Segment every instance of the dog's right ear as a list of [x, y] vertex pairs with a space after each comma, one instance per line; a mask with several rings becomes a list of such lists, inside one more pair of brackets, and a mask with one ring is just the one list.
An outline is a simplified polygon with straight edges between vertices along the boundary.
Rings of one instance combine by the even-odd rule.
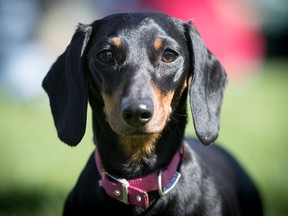
[[50, 104], [55, 126], [57, 130], [58, 136], [62, 141], [72, 146], [76, 146], [84, 136], [86, 127], [86, 119], [88, 100], [88, 94], [86, 76], [84, 69], [84, 61], [85, 51], [92, 31], [92, 27], [88, 25], [84, 25], [80, 24], [65, 52], [60, 56], [58, 58], [49, 71], [43, 81], [42, 85], [48, 95], [50, 100]]

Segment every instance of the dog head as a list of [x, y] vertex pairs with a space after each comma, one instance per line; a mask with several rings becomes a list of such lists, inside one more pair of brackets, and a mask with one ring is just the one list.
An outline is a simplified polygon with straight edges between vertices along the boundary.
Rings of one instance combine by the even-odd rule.
[[176, 110], [180, 100], [188, 94], [184, 93], [189, 91], [190, 104], [196, 133], [201, 142], [206, 145], [210, 144], [217, 138], [219, 129], [221, 104], [226, 83], [226, 74], [220, 63], [204, 44], [199, 34], [191, 22], [186, 23], [160, 13], [134, 13], [130, 14], [115, 14], [96, 21], [89, 25], [80, 25], [73, 37], [65, 52], [54, 63], [43, 81], [43, 86], [50, 98], [50, 104], [56, 128], [60, 139], [70, 145], [78, 145], [85, 133], [88, 98], [91, 105], [93, 113], [102, 112], [110, 128], [118, 135], [121, 142], [132, 142], [136, 139], [146, 142], [156, 140], [167, 124], [172, 115]]

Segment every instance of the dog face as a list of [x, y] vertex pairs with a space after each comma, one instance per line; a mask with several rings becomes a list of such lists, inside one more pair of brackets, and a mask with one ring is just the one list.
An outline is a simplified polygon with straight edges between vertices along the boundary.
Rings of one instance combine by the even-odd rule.
[[110, 128], [118, 135], [121, 142], [127, 144], [140, 141], [153, 143], [159, 136], [177, 107], [180, 99], [189, 85], [190, 102], [196, 134], [203, 144], [209, 144], [217, 138], [219, 128], [220, 114], [223, 93], [226, 82], [226, 73], [219, 62], [212, 53], [208, 51], [192, 23], [185, 23], [181, 21], [160, 13], [134, 13], [112, 15], [96, 21], [89, 25], [80, 25], [73, 37], [71, 42], [66, 50], [53, 65], [42, 83], [49, 96], [51, 108], [59, 138], [70, 145], [75, 145], [79, 143], [85, 132], [88, 95], [94, 114], [101, 108]]
[[[95, 28], [105, 29], [105, 35], [98, 31], [90, 41], [91, 45], [90, 49], [87, 53], [87, 58], [92, 84], [90, 85], [94, 92], [100, 90], [104, 103], [104, 112], [108, 122], [113, 131], [119, 135], [121, 142], [127, 146], [137, 140], [137, 143], [150, 141], [152, 142], [157, 138], [164, 128], [171, 114], [176, 107], [178, 100], [186, 87], [190, 64], [189, 53], [183, 27], [179, 21], [165, 17], [154, 17], [148, 16], [138, 17], [135, 21], [135, 17], [130, 15], [119, 15], [103, 19], [100, 24], [94, 23]], [[92, 96], [89, 101], [96, 97]], [[168, 34], [168, 32], [173, 32], [173, 34]]]

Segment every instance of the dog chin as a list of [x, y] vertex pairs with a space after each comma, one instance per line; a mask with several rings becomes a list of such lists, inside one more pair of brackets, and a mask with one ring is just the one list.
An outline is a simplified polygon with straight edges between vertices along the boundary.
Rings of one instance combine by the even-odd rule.
[[123, 135], [119, 135], [119, 140], [123, 147], [123, 149], [125, 153], [128, 157], [131, 157], [131, 161], [138, 162], [142, 160], [143, 158], [147, 157], [153, 153], [154, 152], [155, 144], [157, 141], [160, 135], [159, 133], [145, 133], [141, 132], [143, 133], [135, 133], [128, 135], [127, 134]]

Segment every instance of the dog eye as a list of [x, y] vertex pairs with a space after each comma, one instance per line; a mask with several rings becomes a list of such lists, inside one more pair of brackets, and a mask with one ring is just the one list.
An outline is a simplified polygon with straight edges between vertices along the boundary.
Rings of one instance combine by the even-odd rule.
[[97, 57], [101, 62], [106, 63], [112, 63], [114, 61], [114, 57], [112, 51], [108, 50], [104, 50], [98, 53]]
[[177, 54], [175, 51], [168, 49], [164, 51], [162, 55], [162, 61], [166, 63], [168, 63], [172, 62], [176, 60], [178, 56], [178, 52]]

